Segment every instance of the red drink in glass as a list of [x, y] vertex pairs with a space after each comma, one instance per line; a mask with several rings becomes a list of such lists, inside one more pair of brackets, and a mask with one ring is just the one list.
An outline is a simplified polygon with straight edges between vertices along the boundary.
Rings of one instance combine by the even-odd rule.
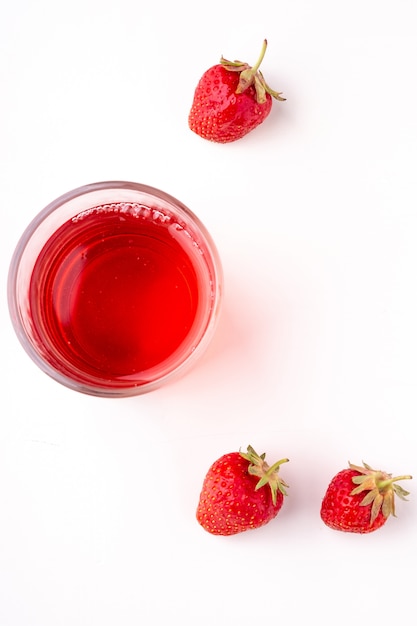
[[205, 228], [189, 210], [167, 194], [151, 188], [129, 183], [103, 183], [76, 190], [49, 206], [29, 228], [19, 244], [12, 263], [9, 284], [9, 301], [14, 325], [25, 348], [43, 370], [64, 384], [80, 391], [97, 395], [133, 395], [152, 389], [193, 360], [208, 342], [216, 322], [221, 288], [221, 272], [217, 252]]

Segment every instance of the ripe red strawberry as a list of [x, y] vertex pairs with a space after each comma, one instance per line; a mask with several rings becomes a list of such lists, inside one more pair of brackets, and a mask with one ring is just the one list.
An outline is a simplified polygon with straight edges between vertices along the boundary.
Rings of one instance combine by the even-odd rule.
[[210, 468], [204, 481], [197, 509], [197, 520], [206, 531], [216, 535], [231, 535], [260, 527], [266, 524], [274, 518], [282, 507], [286, 484], [278, 475], [280, 465], [289, 459], [282, 459], [270, 467], [265, 461], [265, 454], [258, 456], [250, 445], [246, 453], [234, 452], [221, 456]]
[[259, 67], [264, 57], [268, 41], [264, 40], [262, 49], [259, 59], [253, 67], [240, 61], [228, 61], [222, 57], [219, 64], [213, 66], [203, 74], [196, 88], [193, 101], [188, 120], [190, 129], [203, 138], [216, 142], [225, 143], [240, 139], [264, 121], [271, 111], [272, 103], [272, 97], [280, 101], [285, 100], [279, 92], [274, 91], [267, 85]]
[[349, 464], [349, 469], [344, 469], [335, 476], [330, 483], [321, 505], [321, 517], [325, 524], [331, 528], [337, 530], [362, 534], [372, 532], [384, 525], [390, 514], [395, 516], [395, 494], [404, 500], [409, 493], [394, 482], [400, 480], [413, 478], [408, 475], [393, 478], [392, 475], [378, 470], [374, 470], [368, 465], [364, 463], [364, 467]]

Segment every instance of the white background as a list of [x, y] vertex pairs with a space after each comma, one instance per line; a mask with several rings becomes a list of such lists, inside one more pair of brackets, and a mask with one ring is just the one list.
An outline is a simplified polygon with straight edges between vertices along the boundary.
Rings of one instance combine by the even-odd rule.
[[[127, 626], [165, 623], [235, 625], [264, 618], [267, 623], [375, 624], [415, 625], [417, 534], [417, 483], [402, 483], [412, 494], [380, 531], [364, 536], [333, 532], [320, 521], [319, 509], [328, 481], [349, 462], [365, 462], [390, 472], [416, 474], [417, 357], [416, 302], [417, 235], [416, 0], [385, 1], [279, 0], [198, 3], [189, 1], [19, 0], [2, 3], [0, 17], [1, 402], [0, 433], [0, 626]], [[154, 185], [181, 199], [203, 220], [218, 245], [225, 273], [224, 307], [217, 334], [207, 354], [185, 378], [144, 396], [123, 400], [99, 399], [71, 392], [41, 373], [22, 350], [9, 321], [6, 297], [7, 268], [16, 242], [30, 220], [50, 201], [74, 187], [113, 178]], [[212, 537], [197, 525], [195, 511], [204, 473], [216, 458], [250, 443], [271, 462], [287, 455], [291, 460], [280, 471], [291, 489], [279, 516], [265, 528], [228, 538]], [[203, 71], [224, 57], [255, 62], [264, 36], [269, 43], [262, 70], [269, 84], [286, 95], [286, 103], [276, 103], [267, 121], [246, 138], [230, 145], [212, 145], [188, 131], [187, 118], [195, 86]]]

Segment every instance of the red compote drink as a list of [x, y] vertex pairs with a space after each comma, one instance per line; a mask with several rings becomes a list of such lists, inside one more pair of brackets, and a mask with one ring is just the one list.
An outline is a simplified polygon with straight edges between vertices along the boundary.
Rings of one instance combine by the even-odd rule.
[[112, 207], [98, 207], [66, 223], [54, 233], [41, 252], [33, 271], [30, 286], [30, 305], [34, 324], [45, 343], [71, 367], [92, 375], [105, 377], [109, 383], [139, 374], [145, 378], [148, 370], [161, 365], [181, 346], [192, 326], [198, 311], [199, 293], [199, 282], [205, 278], [194, 265], [190, 255], [192, 243], [159, 212], [154, 220], [151, 210], [135, 216], [132, 205], [127, 211], [117, 204]]
[[84, 206], [80, 212], [66, 211], [66, 218], [48, 234], [37, 252], [27, 282], [27, 326], [30, 331], [30, 341], [47, 365], [45, 370], [63, 383], [79, 390], [100, 395], [126, 395], [140, 393], [170, 374], [190, 358], [210, 327], [217, 307], [218, 289], [218, 269], [210, 251], [211, 241], [200, 235], [205, 229], [185, 207], [173, 208], [166, 202], [174, 200], [165, 195], [157, 202], [141, 197], [134, 202], [134, 195], [127, 201], [113, 201], [114, 193], [111, 202]]

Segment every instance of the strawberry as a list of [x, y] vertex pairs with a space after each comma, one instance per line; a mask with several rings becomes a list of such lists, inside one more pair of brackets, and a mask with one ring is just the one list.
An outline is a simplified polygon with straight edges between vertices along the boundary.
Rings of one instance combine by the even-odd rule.
[[198, 504], [196, 516], [198, 521], [205, 530], [212, 534], [226, 536], [261, 527], [276, 517], [283, 504], [286, 484], [278, 475], [280, 465], [289, 459], [282, 459], [270, 467], [265, 461], [265, 454], [259, 456], [250, 445], [246, 453], [240, 452], [233, 452], [222, 456], [210, 467], [204, 481]]
[[259, 59], [253, 67], [241, 61], [229, 61], [221, 57], [219, 64], [213, 66], [204, 73], [199, 82], [196, 89], [188, 121], [190, 129], [205, 139], [221, 143], [231, 142], [240, 139], [263, 122], [270, 113], [272, 105], [272, 97], [280, 101], [285, 100], [280, 93], [272, 90], [267, 84], [259, 68], [266, 51], [268, 41], [264, 40]]
[[321, 506], [321, 517], [325, 524], [331, 528], [337, 530], [362, 534], [372, 532], [383, 526], [390, 515], [395, 516], [395, 494], [404, 500], [409, 493], [395, 483], [400, 480], [413, 478], [408, 475], [393, 478], [391, 474], [376, 470], [364, 463], [363, 467], [354, 465], [349, 463], [349, 469], [344, 469], [334, 476], [328, 487]]

